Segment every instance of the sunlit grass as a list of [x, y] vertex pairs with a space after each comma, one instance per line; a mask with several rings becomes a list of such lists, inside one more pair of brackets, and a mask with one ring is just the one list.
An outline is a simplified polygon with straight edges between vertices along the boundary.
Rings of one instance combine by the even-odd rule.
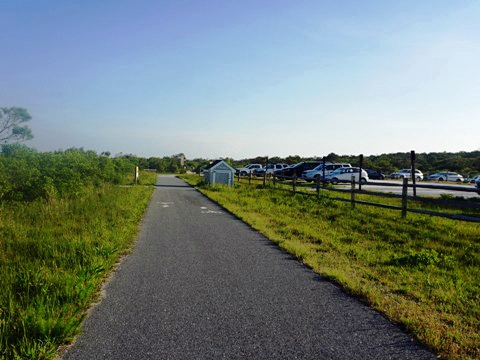
[[202, 186], [200, 176], [184, 177], [193, 184], [200, 184], [199, 190], [232, 212], [317, 272], [343, 285], [347, 291], [364, 300], [413, 333], [424, 343], [443, 357], [452, 359], [480, 358], [480, 251], [480, 228], [479, 224], [456, 221], [424, 215], [410, 214], [403, 219], [398, 211], [358, 205], [353, 209], [349, 203], [337, 201], [324, 197], [318, 199], [314, 196], [281, 191], [270, 186], [264, 189], [257, 183], [250, 185], [246, 183], [230, 188], [222, 186]]
[[[152, 192], [152, 188], [143, 186], [102, 186], [85, 191], [83, 196], [72, 199], [61, 199], [39, 200], [27, 203], [21, 202], [3, 202], [0, 206], [0, 359], [48, 359], [53, 357], [60, 345], [71, 339], [78, 331], [86, 310], [92, 302], [104, 278], [119, 258], [131, 245]], [[144, 180], [146, 184], [156, 178], [154, 174]]]
[[143, 185], [155, 185], [157, 181], [158, 175], [156, 172], [148, 171], [140, 171], [139, 177], [138, 180], [138, 184]]

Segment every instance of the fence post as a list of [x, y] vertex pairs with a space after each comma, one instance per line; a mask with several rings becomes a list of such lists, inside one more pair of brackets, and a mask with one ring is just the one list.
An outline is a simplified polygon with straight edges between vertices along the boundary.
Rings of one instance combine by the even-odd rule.
[[267, 173], [268, 161], [268, 157], [267, 155], [265, 162], [266, 160], [265, 166], [265, 170], [263, 180], [263, 186], [265, 189], [266, 183]]
[[139, 174], [139, 166], [135, 166], [135, 171], [134, 180], [135, 184], [138, 184]]
[[416, 182], [415, 165], [415, 161], [416, 157], [415, 152], [416, 151], [412, 150], [410, 155], [411, 161], [411, 172], [413, 187], [413, 195], [416, 196]]
[[326, 184], [325, 173], [325, 166], [326, 160], [325, 156], [323, 156], [322, 161], [322, 176], [323, 186], [327, 185]]
[[362, 183], [361, 180], [362, 176], [363, 160], [364, 157], [363, 154], [360, 154], [359, 159], [359, 190], [361, 190]]
[[355, 175], [352, 175], [351, 180], [351, 206], [353, 210], [355, 207]]
[[404, 177], [406, 178], [403, 178], [402, 195], [402, 218], [405, 218], [407, 213], [407, 204], [408, 186], [408, 178]]
[[296, 177], [297, 179], [296, 173], [294, 173], [292, 178], [293, 180], [293, 192], [295, 195], [296, 191]]
[[248, 176], [249, 182], [249, 186], [251, 184], [252, 174], [252, 173], [250, 170]]
[[319, 199], [320, 195], [320, 176], [318, 173], [318, 176], [316, 178], [316, 185], [317, 199]]

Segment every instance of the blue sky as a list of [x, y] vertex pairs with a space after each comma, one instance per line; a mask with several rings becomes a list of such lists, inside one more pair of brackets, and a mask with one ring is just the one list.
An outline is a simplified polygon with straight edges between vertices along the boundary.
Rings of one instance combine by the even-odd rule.
[[183, 152], [189, 158], [231, 157], [240, 159], [257, 156], [323, 156], [332, 152], [347, 155], [410, 152], [474, 151], [480, 149], [480, 2], [467, 0], [410, 1], [244, 0], [107, 1], [97, 0], [3, 0], [0, 4], [0, 107], [20, 106], [28, 109], [33, 118], [30, 124], [35, 138], [25, 144], [44, 151], [81, 147], [99, 152], [130, 153], [146, 157], [161, 157]]

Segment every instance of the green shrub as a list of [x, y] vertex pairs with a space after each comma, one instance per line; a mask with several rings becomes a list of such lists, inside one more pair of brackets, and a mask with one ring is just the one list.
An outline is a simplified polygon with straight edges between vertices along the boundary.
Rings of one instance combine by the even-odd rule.
[[73, 148], [63, 151], [41, 153], [22, 145], [3, 145], [0, 155], [0, 199], [11, 200], [32, 201], [38, 199], [48, 199], [54, 197], [77, 197], [82, 195], [86, 189], [100, 186], [106, 183], [117, 184], [132, 183], [136, 159], [122, 158], [111, 158], [94, 153], [96, 152]]

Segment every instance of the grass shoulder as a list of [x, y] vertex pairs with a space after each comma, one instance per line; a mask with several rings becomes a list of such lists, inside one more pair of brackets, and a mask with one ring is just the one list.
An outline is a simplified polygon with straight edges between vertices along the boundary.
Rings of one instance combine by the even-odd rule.
[[96, 297], [102, 283], [120, 257], [127, 253], [137, 235], [139, 224], [153, 192], [152, 186], [118, 186], [108, 185], [89, 189], [75, 198], [40, 200], [29, 202], [4, 202], [0, 204], [0, 306], [0, 359], [49, 359], [54, 357], [59, 346], [71, 340], [78, 332], [87, 310]]

